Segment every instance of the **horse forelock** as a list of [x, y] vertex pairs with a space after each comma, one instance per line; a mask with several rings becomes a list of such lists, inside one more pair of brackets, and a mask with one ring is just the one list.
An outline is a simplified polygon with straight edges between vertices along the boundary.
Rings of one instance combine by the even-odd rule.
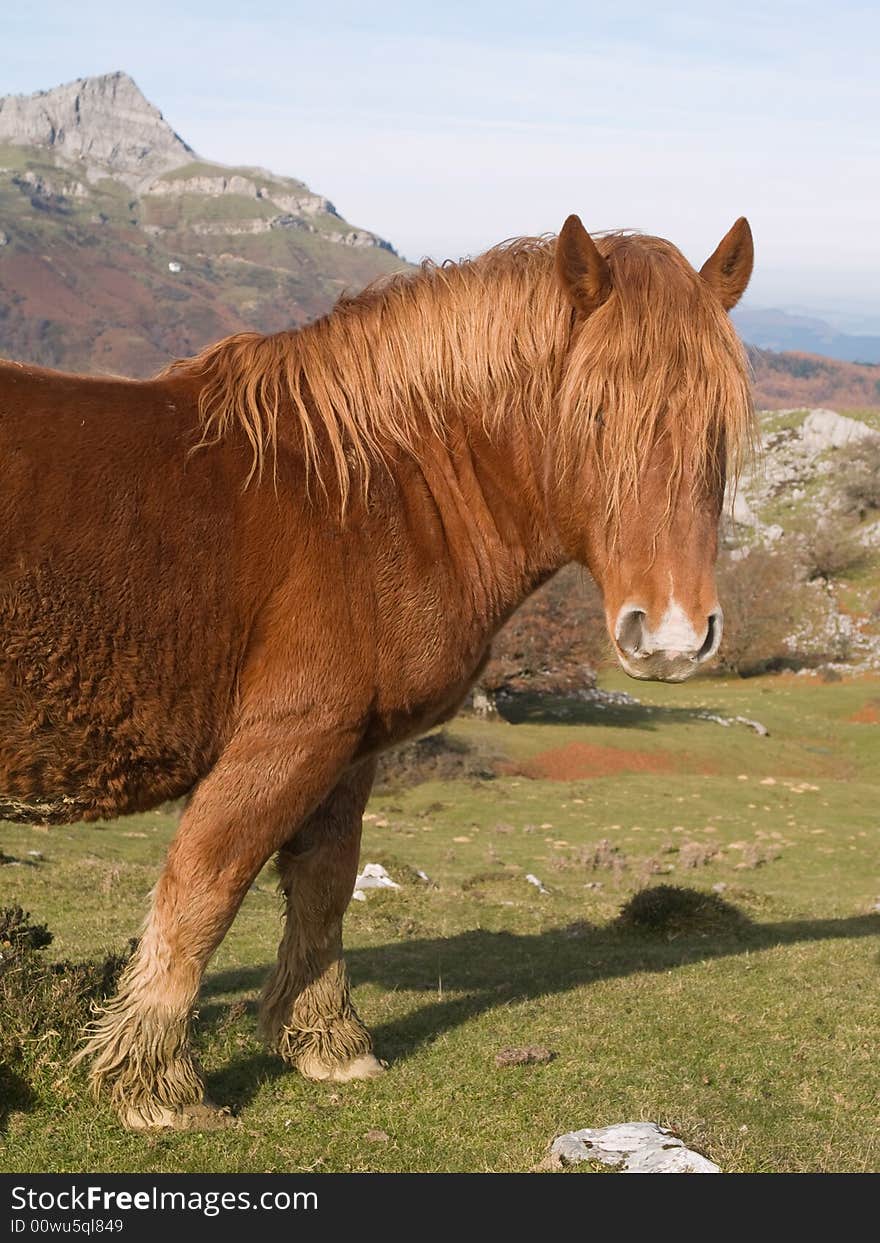
[[187, 373], [200, 379], [201, 446], [219, 442], [237, 428], [249, 439], [253, 457], [248, 482], [273, 460], [280, 432], [296, 436], [309, 473], [326, 490], [332, 478], [344, 509], [353, 488], [368, 489], [372, 467], [396, 448], [418, 457], [446, 433], [450, 413], [468, 413], [493, 435], [516, 422], [531, 428], [551, 446], [560, 470], [579, 467], [590, 451], [600, 453], [610, 518], [639, 486], [647, 447], [662, 433], [674, 449], [667, 506], [686, 475], [697, 485], [716, 467], [722, 451], [733, 469], [751, 438], [752, 414], [745, 354], [720, 303], [676, 249], [661, 240], [637, 234], [610, 233], [596, 239], [612, 270], [613, 296], [580, 326], [556, 282], [553, 260], [555, 238], [523, 238], [504, 243], [476, 259], [438, 266], [426, 261], [418, 272], [384, 279], [354, 297], [344, 297], [327, 316], [303, 328], [267, 336], [246, 332], [220, 341], [193, 358], [175, 362], [164, 374]]
[[[667, 516], [684, 482], [695, 496], [713, 488], [727, 476], [735, 483], [754, 442], [755, 425], [748, 361], [735, 329], [716, 296], [675, 247], [661, 239], [631, 234], [610, 234], [596, 240], [611, 268], [613, 295], [586, 320], [572, 344], [558, 408], [558, 435], [563, 469], [577, 467], [590, 450], [601, 459], [607, 522], [615, 527], [627, 498], [637, 498]], [[662, 496], [645, 496], [644, 475], [651, 447], [662, 437], [669, 455]]]

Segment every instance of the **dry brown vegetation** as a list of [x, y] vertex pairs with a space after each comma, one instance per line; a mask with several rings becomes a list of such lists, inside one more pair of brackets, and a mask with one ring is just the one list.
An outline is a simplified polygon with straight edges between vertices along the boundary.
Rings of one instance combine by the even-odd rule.
[[595, 685], [595, 668], [610, 656], [610, 644], [606, 634], [603, 607], [598, 589], [586, 573], [575, 566], [565, 568], [537, 592], [517, 611], [493, 643], [492, 658], [481, 679], [481, 685], [490, 694], [527, 692], [551, 695], [572, 695]]

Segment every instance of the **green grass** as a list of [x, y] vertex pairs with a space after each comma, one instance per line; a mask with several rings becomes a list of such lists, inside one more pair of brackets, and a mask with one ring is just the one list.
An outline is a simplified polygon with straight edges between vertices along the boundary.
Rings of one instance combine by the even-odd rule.
[[290, 178], [272, 174], [255, 166], [232, 166], [197, 160], [161, 174], [157, 180], [168, 182], [193, 179], [199, 177], [224, 177], [241, 176], [267, 188], [271, 188], [288, 193], [307, 190], [305, 183], [295, 178]]
[[42, 158], [31, 149], [14, 144], [0, 142], [0, 170], [17, 172], [32, 168], [38, 171], [55, 171], [55, 167], [50, 158]]
[[[851, 720], [880, 696], [880, 680], [831, 683], [785, 678], [634, 688], [644, 707], [606, 711], [573, 709], [566, 720], [547, 721], [536, 704], [519, 725], [459, 718], [452, 733], [509, 758], [510, 773], [493, 781], [432, 783], [381, 793], [368, 808], [362, 860], [383, 862], [404, 887], [351, 905], [346, 938], [356, 1001], [391, 1069], [381, 1081], [334, 1088], [303, 1081], [260, 1047], [254, 1006], [279, 933], [279, 908], [270, 869], [258, 879], [208, 973], [194, 1039], [213, 1098], [237, 1110], [238, 1128], [208, 1135], [129, 1136], [86, 1093], [83, 1076], [60, 1063], [37, 1076], [30, 1097], [0, 1133], [0, 1168], [7, 1170], [295, 1171], [308, 1170], [530, 1170], [560, 1131], [636, 1119], [658, 1120], [730, 1171], [866, 1170], [880, 1167], [876, 1111], [877, 954], [879, 726]], [[44, 859], [0, 869], [0, 906], [17, 901], [57, 934], [50, 955], [75, 959], [121, 947], [137, 928], [174, 824], [172, 815], [156, 813], [101, 826], [0, 829], [1, 850], [24, 861], [36, 849]], [[621, 905], [644, 886], [663, 883], [710, 891], [715, 884], [747, 920], [742, 924], [632, 931], [614, 923]], [[651, 771], [550, 781], [522, 776], [538, 756], [573, 746], [613, 748]], [[547, 1044], [557, 1056], [547, 1064], [497, 1070], [493, 1055], [507, 1045]], [[772, 730], [769, 738], [699, 719], [701, 708], [760, 719]], [[550, 892], [543, 896], [524, 879], [536, 874]], [[424, 869], [432, 885], [414, 879], [413, 868]]]

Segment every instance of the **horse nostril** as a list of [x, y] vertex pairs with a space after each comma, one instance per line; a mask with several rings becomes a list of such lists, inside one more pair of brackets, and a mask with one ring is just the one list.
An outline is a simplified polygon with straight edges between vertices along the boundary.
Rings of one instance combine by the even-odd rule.
[[723, 615], [719, 609], [710, 614], [708, 618], [706, 637], [696, 655], [696, 662], [704, 661], [714, 654], [720, 643], [723, 626]]
[[616, 636], [617, 642], [621, 649], [629, 655], [635, 655], [640, 652], [643, 640], [643, 623], [646, 616], [644, 610], [636, 609], [630, 609], [620, 616], [616, 630]]

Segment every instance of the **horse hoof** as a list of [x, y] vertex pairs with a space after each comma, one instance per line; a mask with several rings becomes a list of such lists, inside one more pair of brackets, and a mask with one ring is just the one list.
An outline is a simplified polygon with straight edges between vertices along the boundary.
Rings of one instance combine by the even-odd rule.
[[173, 1107], [157, 1105], [141, 1109], [136, 1106], [126, 1107], [120, 1114], [121, 1121], [127, 1129], [142, 1132], [160, 1130], [193, 1131], [211, 1131], [232, 1128], [238, 1123], [227, 1108], [222, 1109], [208, 1102]]
[[374, 1078], [384, 1073], [386, 1066], [371, 1053], [365, 1053], [347, 1061], [328, 1065], [316, 1058], [301, 1058], [297, 1065], [300, 1072], [306, 1077], [313, 1080], [331, 1082], [347, 1082]]

